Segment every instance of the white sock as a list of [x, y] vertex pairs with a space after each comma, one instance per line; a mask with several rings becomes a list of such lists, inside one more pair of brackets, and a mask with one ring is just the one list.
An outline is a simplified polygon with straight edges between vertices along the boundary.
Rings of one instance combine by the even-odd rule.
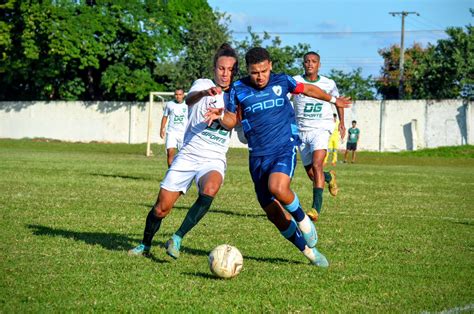
[[305, 246], [305, 249], [302, 251], [303, 255], [311, 261], [314, 261], [316, 258], [315, 253], [314, 255], [313, 249], [309, 248], [306, 244]]
[[304, 233], [309, 233], [311, 230], [313, 222], [312, 224], [312, 222], [306, 214], [304, 218], [302, 221], [298, 222], [298, 226], [300, 230]]

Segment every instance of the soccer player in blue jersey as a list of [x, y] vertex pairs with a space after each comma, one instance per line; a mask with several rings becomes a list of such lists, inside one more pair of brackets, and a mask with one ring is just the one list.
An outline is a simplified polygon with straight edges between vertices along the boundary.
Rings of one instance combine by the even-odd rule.
[[221, 121], [221, 125], [229, 129], [233, 128], [238, 122], [237, 116], [241, 116], [241, 124], [248, 142], [249, 152], [249, 168], [259, 203], [265, 212], [269, 220], [276, 226], [283, 236], [293, 243], [313, 264], [324, 268], [329, 265], [327, 259], [316, 249], [317, 235], [314, 225], [303, 210], [297, 196], [290, 188], [290, 183], [295, 171], [297, 147], [299, 143], [298, 131], [296, 125], [294, 110], [287, 96], [288, 93], [303, 93], [312, 97], [330, 101], [340, 107], [347, 107], [350, 102], [348, 98], [342, 97], [336, 98], [327, 94], [318, 87], [308, 84], [298, 83], [291, 77], [285, 74], [273, 74], [272, 69], [272, 62], [267, 49], [256, 47], [248, 51], [245, 58], [249, 75], [235, 82], [231, 88], [229, 100], [224, 110], [220, 109], [209, 109], [207, 116], [209, 123], [217, 118]]

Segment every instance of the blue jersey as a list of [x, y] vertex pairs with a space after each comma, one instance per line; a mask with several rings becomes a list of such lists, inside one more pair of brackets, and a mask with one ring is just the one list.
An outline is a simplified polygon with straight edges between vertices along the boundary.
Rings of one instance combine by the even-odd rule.
[[275, 154], [290, 150], [299, 143], [294, 110], [286, 94], [294, 91], [298, 83], [291, 77], [285, 74], [277, 74], [271, 73], [268, 84], [263, 89], [259, 89], [252, 87], [248, 76], [235, 82], [231, 87], [229, 100], [226, 104], [226, 109], [230, 112], [236, 113], [239, 105], [241, 107], [242, 117], [242, 127], [248, 142], [249, 152], [251, 156], [262, 156]]

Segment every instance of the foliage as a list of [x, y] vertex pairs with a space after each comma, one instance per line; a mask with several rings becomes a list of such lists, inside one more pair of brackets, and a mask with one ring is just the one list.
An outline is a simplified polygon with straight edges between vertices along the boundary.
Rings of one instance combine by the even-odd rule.
[[[416, 43], [405, 51], [404, 76], [404, 99], [435, 99], [460, 98], [462, 90], [474, 84], [474, 27], [469, 25], [465, 31], [461, 28], [449, 28], [445, 31], [450, 38], [437, 41], [437, 45], [428, 45], [425, 49]], [[382, 75], [376, 83], [378, 91], [384, 99], [398, 99], [400, 47], [394, 45], [390, 47], [379, 50], [379, 54], [384, 58], [384, 65], [382, 71]]]
[[[329, 258], [330, 268], [323, 270], [309, 265], [300, 252], [280, 235], [259, 207], [248, 170], [247, 151], [243, 149], [229, 149], [225, 182], [208, 213], [183, 241], [181, 257], [176, 262], [166, 255], [163, 245], [179, 225], [198, 195], [195, 187], [179, 199], [154, 239], [151, 258], [131, 258], [125, 252], [141, 240], [146, 215], [155, 200], [159, 183], [167, 169], [164, 146], [156, 147], [157, 156], [150, 158], [143, 156], [147, 145], [68, 143], [0, 140], [0, 207], [3, 215], [0, 221], [1, 277], [0, 304], [4, 313], [80, 312], [225, 313], [287, 312], [312, 313], [392, 313], [456, 311], [465, 308], [472, 312], [474, 266], [473, 235], [474, 214], [473, 210], [474, 159], [470, 158], [414, 157], [396, 154], [360, 152], [358, 165], [337, 165], [339, 195], [332, 199], [325, 190], [323, 211], [317, 225], [319, 236], [318, 248]], [[244, 256], [243, 272], [233, 280], [220, 280], [213, 277], [208, 268], [207, 255], [216, 245], [225, 243], [236, 245]], [[312, 203], [312, 187], [300, 163], [291, 184], [305, 207]]]
[[354, 100], [371, 100], [375, 99], [374, 90], [374, 85], [373, 81], [372, 76], [365, 78], [362, 77], [362, 70], [363, 69], [359, 68], [348, 73], [338, 70], [334, 70], [334, 69], [330, 71], [329, 77], [335, 81], [338, 88], [340, 94], [342, 95], [351, 97]]
[[251, 30], [253, 29], [249, 26], [247, 30], [249, 35], [244, 40], [235, 42], [234, 44], [238, 52], [240, 59], [239, 63], [240, 65], [240, 73], [245, 76], [247, 72], [245, 61], [245, 54], [251, 47], [262, 47], [268, 50], [272, 59], [272, 64], [273, 72], [278, 73], [285, 73], [291, 76], [298, 74], [302, 71], [302, 58], [305, 53], [309, 51], [310, 45], [301, 43], [291, 46], [282, 46], [282, 40], [277, 36], [273, 38], [266, 32], [261, 36]]
[[219, 23], [206, 1], [177, 1], [134, 0], [70, 1], [63, 0], [51, 1], [12, 1], [2, 6], [4, 13], [0, 25], [0, 43], [2, 50], [2, 77], [0, 81], [0, 99], [16, 100], [40, 99], [123, 100], [143, 100], [151, 90], [164, 89], [169, 80], [167, 76], [160, 76], [160, 72], [154, 70], [158, 63], [173, 60], [174, 56], [184, 51], [197, 20], [208, 26]]

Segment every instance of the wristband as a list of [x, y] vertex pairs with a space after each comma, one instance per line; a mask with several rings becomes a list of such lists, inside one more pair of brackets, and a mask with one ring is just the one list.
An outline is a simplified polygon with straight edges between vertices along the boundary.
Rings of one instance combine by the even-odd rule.
[[220, 121], [222, 121], [224, 117], [225, 112], [224, 111], [226, 110], [222, 110], [222, 112], [218, 119]]
[[337, 101], [336, 97], [332, 96], [329, 102], [333, 104], [336, 104], [336, 99]]

